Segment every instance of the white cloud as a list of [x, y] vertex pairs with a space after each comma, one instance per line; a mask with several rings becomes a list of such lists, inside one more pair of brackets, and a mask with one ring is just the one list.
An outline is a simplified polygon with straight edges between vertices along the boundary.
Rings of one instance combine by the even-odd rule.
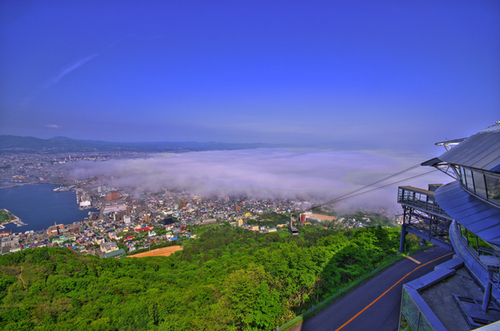
[[[259, 149], [257, 150], [217, 151], [177, 154], [159, 154], [143, 159], [115, 160], [103, 162], [81, 162], [69, 166], [70, 175], [83, 178], [95, 175], [103, 177], [108, 185], [124, 188], [133, 188], [139, 194], [144, 191], [171, 190], [182, 190], [195, 195], [204, 196], [218, 195], [223, 196], [245, 195], [256, 198], [299, 198], [311, 200], [317, 204], [353, 191], [425, 160], [418, 160], [412, 164], [415, 160], [400, 160], [371, 153], [348, 151], [321, 151], [293, 152], [275, 149]], [[396, 208], [397, 185], [372, 192], [346, 201], [342, 206], [384, 207], [392, 209]], [[428, 183], [448, 181], [444, 175], [436, 174], [406, 181], [398, 185], [412, 185], [426, 188]], [[432, 169], [421, 167], [391, 179], [397, 181], [427, 172]], [[377, 184], [381, 186], [391, 181]]]
[[31, 100], [39, 95], [43, 91], [51, 87], [62, 79], [62, 78], [81, 66], [88, 62], [100, 54], [101, 53], [95, 53], [81, 59], [70, 65], [64, 68], [55, 76], [48, 80], [41, 86], [36, 90], [27, 98], [24, 101], [21, 105], [22, 107], [28, 104]]

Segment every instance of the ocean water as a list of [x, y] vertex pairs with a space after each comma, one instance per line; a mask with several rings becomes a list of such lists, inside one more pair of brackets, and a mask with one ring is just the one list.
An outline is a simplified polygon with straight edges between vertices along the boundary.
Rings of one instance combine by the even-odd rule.
[[71, 190], [62, 192], [54, 193], [53, 189], [59, 185], [45, 184], [38, 184], [36, 185], [27, 185], [5, 188], [0, 189], [0, 209], [6, 209], [21, 219], [27, 225], [19, 227], [14, 224], [9, 224], [1, 231], [10, 230], [14, 232], [24, 232], [30, 230], [41, 230], [46, 229], [55, 223], [60, 224], [70, 224], [74, 222], [81, 221], [88, 216], [90, 209], [86, 210], [80, 210], [76, 200], [76, 192]]

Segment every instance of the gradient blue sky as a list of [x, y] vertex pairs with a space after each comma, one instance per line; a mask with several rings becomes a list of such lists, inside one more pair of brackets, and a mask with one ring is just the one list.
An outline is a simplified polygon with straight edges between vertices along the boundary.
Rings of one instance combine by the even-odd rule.
[[439, 140], [469, 136], [500, 120], [500, 1], [490, 1], [351, 1], [35, 1], [5, 0], [0, 3], [0, 133], [45, 138], [62, 135], [78, 139], [119, 141], [203, 141], [283, 143], [346, 150], [426, 150]]

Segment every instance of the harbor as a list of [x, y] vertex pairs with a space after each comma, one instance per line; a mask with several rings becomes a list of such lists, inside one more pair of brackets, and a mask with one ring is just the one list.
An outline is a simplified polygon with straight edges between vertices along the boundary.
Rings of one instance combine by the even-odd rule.
[[0, 212], [0, 230], [6, 228], [4, 227], [8, 224], [14, 224], [19, 227], [26, 225], [28, 223], [24, 223], [20, 218], [16, 216], [6, 209], [1, 209]]
[[53, 192], [57, 193], [58, 192], [62, 192], [72, 190], [70, 189], [74, 188], [74, 185], [70, 186], [62, 186], [55, 188], [54, 188]]
[[72, 189], [55, 193], [54, 189], [61, 186], [53, 184], [38, 184], [34, 185], [27, 185], [17, 186], [0, 189], [0, 208], [4, 208], [16, 218], [0, 218], [0, 231], [24, 232], [28, 230], [36, 231], [46, 229], [57, 221], [57, 224], [68, 224], [77, 221], [81, 221], [88, 216], [88, 212], [96, 210], [92, 208], [81, 210], [76, 202], [76, 192]]

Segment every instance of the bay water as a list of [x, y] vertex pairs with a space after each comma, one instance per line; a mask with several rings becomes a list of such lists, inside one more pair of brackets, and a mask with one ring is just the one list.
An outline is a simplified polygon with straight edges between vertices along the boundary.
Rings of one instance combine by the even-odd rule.
[[5, 229], [0, 229], [0, 231], [10, 230], [13, 232], [24, 232], [30, 230], [38, 231], [46, 229], [55, 223], [60, 224], [68, 224], [81, 221], [88, 216], [89, 211], [95, 211], [95, 209], [80, 210], [76, 200], [76, 192], [72, 190], [69, 191], [57, 192], [52, 191], [59, 185], [49, 184], [38, 184], [34, 185], [25, 185], [0, 189], [0, 209], [6, 209], [19, 218], [28, 225], [19, 227], [12, 223], [5, 226]]

